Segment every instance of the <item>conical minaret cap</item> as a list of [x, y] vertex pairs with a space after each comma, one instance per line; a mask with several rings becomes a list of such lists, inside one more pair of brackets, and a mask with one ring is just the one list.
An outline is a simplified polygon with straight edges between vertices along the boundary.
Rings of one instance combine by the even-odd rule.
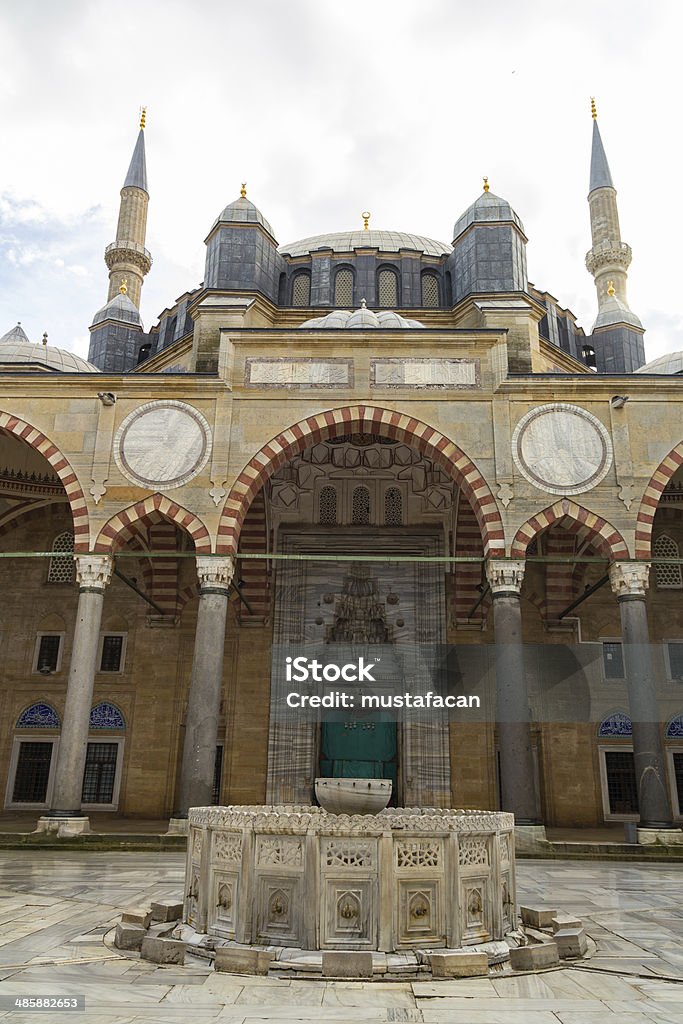
[[590, 175], [589, 193], [597, 189], [604, 187], [614, 188], [608, 163], [596, 118], [594, 116], [593, 123], [592, 148], [591, 154]]
[[141, 127], [136, 143], [123, 187], [136, 187], [148, 193], [144, 135], [144, 129]]

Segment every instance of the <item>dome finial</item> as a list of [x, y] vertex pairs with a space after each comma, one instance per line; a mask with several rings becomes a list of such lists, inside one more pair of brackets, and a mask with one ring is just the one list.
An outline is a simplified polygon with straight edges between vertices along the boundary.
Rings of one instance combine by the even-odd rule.
[[612, 297], [615, 295], [615, 290], [613, 280], [609, 280], [608, 283], [608, 287], [607, 291], [609, 296]]
[[126, 295], [127, 291], [127, 278], [123, 278], [121, 282], [119, 290], [120, 294], [125, 295]]
[[361, 308], [363, 309], [367, 308], [366, 300], [367, 299], [363, 298], [361, 300]]
[[485, 193], [489, 192], [489, 187], [490, 189], [488, 178], [488, 176], [484, 176], [483, 179], [483, 190]]
[[595, 99], [594, 97], [591, 97], [591, 111], [592, 119], [595, 120], [597, 119], [597, 112], [596, 108]]
[[369, 230], [369, 220], [372, 214], [368, 211], [363, 211], [361, 215], [363, 219], [364, 230]]
[[146, 122], [146, 113], [147, 109], [145, 105], [140, 108], [140, 119], [139, 126], [141, 130], [144, 130]]
[[240, 193], [241, 198], [246, 198], [247, 195], [246, 182], [242, 182], [241, 186]]
[[45, 331], [42, 336], [42, 342], [43, 346], [47, 346], [48, 342], [48, 333]]

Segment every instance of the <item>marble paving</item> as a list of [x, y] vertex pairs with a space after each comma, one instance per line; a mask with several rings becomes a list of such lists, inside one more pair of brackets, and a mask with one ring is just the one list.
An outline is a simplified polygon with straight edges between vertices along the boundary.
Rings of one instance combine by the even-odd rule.
[[86, 995], [86, 1010], [77, 1014], [0, 1011], [0, 1021], [46, 1024], [72, 1019], [77, 1024], [171, 1024], [177, 1022], [232, 1024], [266, 1024], [277, 1021], [346, 1024], [388, 1024], [393, 1021], [439, 1024], [683, 1024], [683, 866], [602, 862], [525, 861], [517, 865], [519, 895], [523, 902], [577, 912], [597, 947], [592, 959], [540, 974], [446, 981], [353, 983], [242, 977], [216, 974], [203, 962], [195, 959], [185, 967], [162, 967], [118, 956], [103, 945], [103, 937], [127, 905], [182, 894], [183, 862], [182, 853], [87, 852], [6, 851], [0, 864], [0, 996]]

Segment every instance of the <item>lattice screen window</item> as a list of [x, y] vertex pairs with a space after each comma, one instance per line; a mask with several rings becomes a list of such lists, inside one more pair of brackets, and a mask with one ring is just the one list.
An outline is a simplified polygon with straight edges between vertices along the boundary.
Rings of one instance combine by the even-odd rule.
[[384, 521], [386, 526], [401, 526], [403, 521], [403, 497], [400, 489], [396, 487], [390, 487], [385, 491], [384, 500]]
[[433, 274], [423, 274], [421, 281], [422, 291], [422, 307], [435, 308], [439, 306], [439, 290], [437, 277]]
[[54, 539], [52, 546], [52, 554], [48, 570], [47, 583], [52, 584], [71, 583], [74, 578], [74, 561], [72, 555], [74, 547], [74, 535], [69, 532], [63, 532]]
[[337, 308], [342, 307], [353, 307], [353, 272], [348, 268], [344, 268], [337, 271], [335, 278], [334, 304]]
[[324, 486], [321, 490], [319, 496], [319, 523], [323, 525], [337, 525], [337, 493], [335, 488], [331, 486]]
[[605, 758], [609, 807], [610, 814], [633, 814], [638, 813], [638, 797], [633, 753], [629, 751], [605, 751]]
[[[683, 579], [682, 568], [680, 564], [655, 564], [655, 574], [657, 587], [661, 589], [680, 589], [683, 585]], [[679, 558], [679, 545], [670, 537], [662, 533], [653, 543], [653, 557], [658, 558]]]
[[292, 306], [308, 306], [310, 303], [310, 278], [308, 274], [304, 273], [299, 273], [294, 276], [292, 284]]
[[386, 269], [381, 271], [378, 276], [378, 305], [381, 307], [388, 307], [392, 308], [398, 305], [398, 284], [396, 272]]
[[352, 496], [352, 525], [369, 525], [370, 521], [370, 496], [368, 488], [362, 486], [354, 488]]

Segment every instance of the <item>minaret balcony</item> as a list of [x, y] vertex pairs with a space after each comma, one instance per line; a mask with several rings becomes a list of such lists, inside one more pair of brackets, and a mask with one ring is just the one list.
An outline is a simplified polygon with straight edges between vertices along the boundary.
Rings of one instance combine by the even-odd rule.
[[143, 275], [148, 273], [153, 262], [150, 252], [142, 245], [132, 240], [126, 239], [118, 239], [108, 245], [105, 249], [104, 256], [107, 267], [111, 270], [125, 263], [131, 264], [139, 270]]

